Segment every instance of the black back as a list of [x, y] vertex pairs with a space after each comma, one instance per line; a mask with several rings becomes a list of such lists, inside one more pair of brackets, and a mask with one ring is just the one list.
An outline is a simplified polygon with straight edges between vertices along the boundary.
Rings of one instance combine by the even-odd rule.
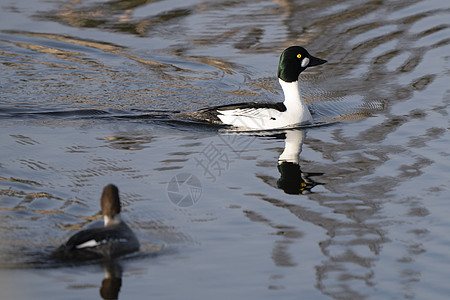
[[[130, 228], [124, 223], [122, 222], [118, 224], [100, 228], [94, 228], [81, 231], [72, 236], [68, 241], [53, 252], [52, 257], [55, 258], [68, 261], [73, 260], [111, 259], [118, 256], [139, 250], [139, 243], [136, 237]], [[77, 248], [77, 246], [89, 241], [94, 240], [100, 243], [100, 245], [93, 247], [89, 247]]]

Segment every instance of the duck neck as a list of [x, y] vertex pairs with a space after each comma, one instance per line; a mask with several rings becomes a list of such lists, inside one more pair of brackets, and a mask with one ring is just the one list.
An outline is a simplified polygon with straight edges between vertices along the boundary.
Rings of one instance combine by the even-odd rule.
[[104, 224], [105, 228], [107, 226], [116, 225], [122, 222], [120, 214], [117, 214], [113, 216], [104, 215]]
[[290, 82], [286, 82], [281, 79], [279, 79], [280, 84], [283, 90], [284, 95], [285, 99], [283, 103], [285, 106], [288, 112], [302, 116], [300, 122], [305, 122], [307, 121], [312, 122], [312, 118], [307, 105], [303, 102], [300, 91], [299, 86], [299, 81]]

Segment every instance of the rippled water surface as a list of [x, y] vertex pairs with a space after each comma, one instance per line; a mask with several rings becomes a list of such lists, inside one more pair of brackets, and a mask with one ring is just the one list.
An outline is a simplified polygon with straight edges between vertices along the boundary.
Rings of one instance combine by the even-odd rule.
[[[448, 1], [117, 1], [20, 1], [4, 0], [0, 2], [0, 143], [0, 299], [85, 299], [116, 297], [124, 299], [423, 299], [446, 299], [450, 293], [448, 284], [450, 257], [449, 149], [450, 7]], [[301, 45], [329, 63], [308, 70], [300, 76], [302, 93], [313, 111], [315, 120], [329, 125], [280, 132], [238, 133], [176, 119], [177, 114], [215, 105], [252, 101], [280, 101], [282, 94], [276, 76], [279, 54], [289, 45]], [[102, 187], [113, 182], [121, 189], [124, 217], [142, 243], [142, 252], [109, 264], [58, 265], [48, 259], [49, 252], [78, 230], [100, 225], [99, 200]]]

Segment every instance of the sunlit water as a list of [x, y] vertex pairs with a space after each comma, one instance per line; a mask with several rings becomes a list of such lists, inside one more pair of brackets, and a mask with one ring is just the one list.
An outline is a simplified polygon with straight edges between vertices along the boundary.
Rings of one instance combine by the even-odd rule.
[[[274, 1], [233, 2], [221, 1], [71, 1], [4, 1], [0, 2], [0, 141], [0, 299], [88, 299], [118, 295], [123, 299], [207, 299], [446, 299], [450, 293], [449, 174], [449, 113], [450, 7], [447, 1]], [[329, 62], [300, 75], [302, 91], [314, 113], [315, 120], [329, 125], [283, 132], [243, 133], [177, 120], [176, 113], [192, 111], [203, 107], [249, 101], [280, 101], [282, 94], [275, 75], [280, 52], [289, 45], [300, 45]], [[142, 242], [141, 252], [109, 264], [60, 265], [48, 259], [48, 253], [79, 229], [100, 225], [99, 200], [102, 187], [109, 183], [117, 184], [122, 196], [124, 217]]]

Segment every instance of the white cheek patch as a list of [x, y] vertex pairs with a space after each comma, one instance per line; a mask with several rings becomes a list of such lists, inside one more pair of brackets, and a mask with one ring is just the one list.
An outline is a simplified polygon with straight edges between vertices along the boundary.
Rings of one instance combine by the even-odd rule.
[[310, 60], [308, 60], [310, 59], [306, 57], [302, 60], [301, 64], [301, 68], [302, 67], [304, 68], [308, 66]]

